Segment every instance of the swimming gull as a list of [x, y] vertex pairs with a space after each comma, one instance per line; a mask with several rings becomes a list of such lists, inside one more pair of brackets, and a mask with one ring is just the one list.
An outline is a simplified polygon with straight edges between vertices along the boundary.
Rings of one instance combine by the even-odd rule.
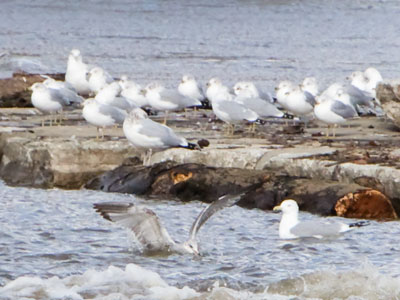
[[183, 109], [188, 107], [201, 106], [202, 104], [198, 99], [190, 98], [184, 96], [176, 89], [168, 89], [158, 83], [151, 83], [145, 88], [147, 98], [151, 107], [157, 110], [161, 111], [165, 111], [164, 125], [166, 124], [168, 111], [174, 111]]
[[167, 231], [162, 225], [157, 215], [150, 209], [136, 205], [132, 203], [121, 203], [115, 202], [98, 203], [94, 204], [94, 209], [106, 219], [131, 230], [135, 237], [142, 247], [145, 253], [149, 254], [161, 252], [200, 255], [197, 239], [197, 235], [200, 229], [208, 219], [223, 208], [232, 206], [240, 200], [240, 196], [245, 192], [240, 193], [225, 195], [221, 197], [202, 210], [192, 225], [189, 234], [188, 240], [182, 243], [177, 243], [172, 239]]
[[88, 65], [83, 62], [81, 54], [78, 49], [72, 49], [69, 55], [67, 64], [67, 68], [65, 77], [65, 81], [72, 85], [79, 95], [89, 95], [90, 91], [89, 83], [87, 80], [88, 69]]
[[83, 102], [82, 115], [87, 122], [97, 127], [97, 134], [96, 139], [98, 139], [98, 134], [100, 130], [103, 139], [104, 135], [102, 128], [118, 125], [123, 123], [125, 118], [127, 114], [125, 111], [113, 106], [107, 105], [100, 103], [94, 98], [89, 98]]
[[90, 89], [93, 94], [97, 94], [103, 87], [110, 83], [114, 81], [111, 75], [102, 68], [100, 67], [94, 67], [89, 71], [88, 76], [87, 75]]
[[282, 217], [279, 226], [279, 237], [283, 239], [310, 238], [310, 237], [321, 238], [332, 236], [336, 236], [342, 233], [349, 231], [353, 227], [358, 227], [368, 225], [368, 222], [363, 221], [355, 223], [347, 224], [339, 222], [329, 221], [309, 221], [299, 222], [298, 217], [299, 208], [296, 201], [291, 199], [283, 201], [280, 205], [273, 208], [274, 211], [282, 211]]
[[[52, 115], [53, 113], [62, 112], [64, 106], [70, 105], [70, 102], [66, 96], [57, 89], [49, 88], [43, 83], [39, 82], [35, 82], [30, 88], [32, 90], [31, 99], [32, 105], [40, 111], [43, 112], [49, 113]], [[52, 117], [50, 117], [50, 127], [52, 124]], [[44, 126], [44, 118], [42, 121], [42, 126]], [[54, 121], [57, 122], [57, 117], [55, 117]], [[60, 120], [61, 123], [61, 117]]]
[[146, 165], [150, 162], [151, 154], [154, 149], [164, 149], [174, 147], [179, 147], [193, 150], [193, 149], [197, 148], [195, 144], [190, 143], [183, 137], [178, 136], [170, 127], [156, 122], [148, 118], [148, 116], [146, 112], [139, 108], [134, 108], [125, 119], [123, 126], [123, 131], [126, 137], [134, 147], [148, 150], [143, 159], [143, 164]]

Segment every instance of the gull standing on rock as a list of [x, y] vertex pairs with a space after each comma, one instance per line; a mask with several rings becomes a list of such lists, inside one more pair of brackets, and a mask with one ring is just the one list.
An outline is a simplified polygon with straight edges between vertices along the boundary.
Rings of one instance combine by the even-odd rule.
[[99, 91], [95, 97], [96, 100], [100, 103], [106, 105], [110, 105], [128, 112], [137, 107], [133, 104], [123, 97], [119, 96], [121, 92], [121, 87], [119, 83], [115, 81], [111, 83], [106, 85]]
[[47, 78], [43, 83], [47, 88], [57, 90], [63, 98], [70, 102], [79, 104], [83, 102], [84, 99], [76, 93], [75, 89], [65, 81], [58, 81], [52, 78], [45, 76], [41, 75], [46, 78]]
[[198, 84], [194, 76], [188, 75], [184, 75], [179, 85], [178, 86], [178, 91], [184, 96], [190, 98], [195, 99], [199, 101], [204, 105], [206, 100], [206, 98], [202, 90]]
[[303, 81], [300, 86], [303, 92], [308, 93], [314, 98], [318, 95], [319, 91], [319, 89], [317, 81], [315, 77], [306, 77]]
[[189, 143], [186, 139], [175, 134], [173, 130], [167, 126], [156, 122], [148, 118], [148, 116], [146, 112], [139, 108], [134, 108], [125, 119], [123, 126], [123, 131], [126, 137], [134, 147], [148, 150], [143, 159], [143, 164], [145, 165], [149, 164], [153, 149], [164, 149], [174, 147], [186, 148], [192, 150], [196, 148], [196, 144]]
[[172, 111], [181, 110], [188, 107], [201, 106], [202, 104], [198, 99], [190, 98], [186, 97], [182, 95], [176, 90], [167, 89], [163, 86], [157, 83], [152, 83], [147, 86], [145, 90], [147, 99], [152, 108], [159, 111], [165, 111], [164, 125], [166, 124], [168, 111]]
[[234, 100], [240, 104], [256, 112], [261, 117], [271, 117], [282, 118], [285, 114], [277, 108], [277, 107], [267, 100], [263, 100], [258, 96], [258, 92], [254, 84], [250, 82], [237, 82], [234, 87], [234, 91], [237, 96]]
[[327, 124], [328, 124], [326, 136], [329, 137], [329, 128], [333, 125], [332, 133], [335, 138], [335, 127], [339, 124], [345, 123], [347, 119], [353, 118], [359, 116], [352, 105], [347, 105], [340, 101], [332, 98], [328, 99], [322, 99], [318, 97], [316, 98], [317, 102], [314, 108], [314, 114], [317, 119]]
[[133, 81], [129, 80], [127, 76], [123, 75], [120, 80], [119, 83], [121, 87], [122, 91], [121, 92], [121, 96], [125, 97], [131, 105], [139, 107], [144, 107], [149, 105], [149, 103], [141, 86]]
[[127, 228], [132, 232], [146, 254], [173, 253], [200, 255], [197, 239], [197, 234], [202, 226], [213, 215], [224, 208], [232, 206], [240, 200], [240, 196], [245, 192], [240, 193], [224, 195], [202, 210], [192, 225], [189, 234], [188, 240], [182, 243], [175, 242], [170, 236], [167, 231], [162, 225], [158, 217], [155, 212], [147, 208], [138, 206], [132, 203], [122, 203], [114, 202], [98, 203], [94, 204], [94, 209], [105, 219]]
[[299, 117], [305, 116], [312, 112], [314, 107], [315, 101], [314, 97], [309, 93], [302, 90], [300, 86], [295, 86], [288, 81], [283, 81], [277, 86], [276, 91], [277, 101], [288, 111]]
[[272, 97], [269, 93], [260, 92], [256, 86], [253, 82], [246, 81], [242, 81], [236, 83], [233, 88], [235, 95], [238, 96], [249, 98], [260, 98], [267, 101], [271, 103], [275, 102], [274, 101]]
[[91, 98], [84, 101], [83, 104], [82, 114], [85, 120], [89, 123], [97, 127], [97, 134], [96, 139], [98, 139], [98, 134], [100, 130], [103, 140], [104, 138], [103, 128], [113, 126], [115, 126], [119, 124], [123, 124], [124, 120], [127, 115], [125, 111], [113, 106], [99, 103], [96, 99]]
[[[43, 83], [39, 82], [33, 84], [30, 88], [32, 90], [31, 99], [32, 105], [40, 111], [52, 114], [55, 113], [62, 112], [64, 106], [70, 105], [70, 102], [66, 96], [57, 89], [49, 88]], [[52, 117], [50, 117], [50, 127], [52, 124]], [[44, 125], [44, 118], [42, 121], [42, 128]], [[54, 121], [57, 122], [57, 117], [55, 117]]]
[[83, 95], [89, 95], [91, 91], [90, 88], [88, 80], [87, 82], [88, 66], [83, 61], [80, 51], [77, 49], [72, 49], [69, 55], [68, 60], [66, 73], [65, 77], [65, 81], [71, 85], [76, 90], [78, 94]]
[[282, 211], [282, 217], [279, 226], [279, 237], [282, 239], [313, 238], [322, 238], [332, 236], [337, 236], [352, 229], [352, 227], [359, 227], [367, 225], [369, 223], [364, 221], [348, 224], [337, 222], [310, 221], [300, 222], [298, 218], [299, 207], [296, 201], [291, 199], [283, 201], [280, 205], [273, 208], [274, 211]]
[[93, 94], [97, 94], [100, 90], [108, 84], [112, 83], [114, 81], [111, 75], [106, 72], [105, 70], [100, 67], [94, 67], [89, 71], [88, 76], [88, 80], [90, 89]]
[[222, 84], [222, 81], [218, 78], [213, 77], [209, 80], [206, 85], [207, 87], [206, 93], [207, 99], [209, 99], [212, 103], [215, 98], [223, 98], [226, 100], [232, 100], [236, 97], [232, 94], [231, 94], [228, 87]]

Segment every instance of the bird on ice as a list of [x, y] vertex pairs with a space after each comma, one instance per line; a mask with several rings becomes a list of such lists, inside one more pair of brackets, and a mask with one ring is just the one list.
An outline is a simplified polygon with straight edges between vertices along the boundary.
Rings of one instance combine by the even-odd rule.
[[355, 223], [347, 224], [339, 222], [317, 220], [319, 221], [306, 221], [300, 222], [298, 218], [299, 207], [296, 201], [291, 199], [288, 199], [283, 201], [280, 205], [274, 207], [272, 211], [282, 211], [282, 217], [279, 226], [279, 236], [281, 239], [314, 238], [321, 238], [339, 235], [350, 230], [354, 227], [360, 227], [370, 224], [367, 222], [363, 222], [363, 221]]
[[162, 225], [160, 220], [154, 211], [144, 207], [138, 206], [132, 203], [116, 203], [110, 202], [94, 204], [94, 209], [106, 219], [127, 228], [132, 232], [146, 254], [159, 253], [174, 253], [200, 255], [197, 239], [197, 235], [200, 229], [208, 219], [223, 208], [232, 206], [240, 200], [240, 196], [245, 192], [240, 193], [224, 195], [202, 210], [192, 225], [189, 234], [189, 238], [184, 243], [177, 243], [172, 239], [167, 231]]
[[153, 150], [164, 149], [174, 147], [179, 147], [192, 150], [196, 148], [195, 144], [190, 143], [183, 137], [178, 136], [170, 127], [156, 122], [148, 118], [148, 116], [146, 112], [139, 108], [135, 108], [128, 114], [123, 123], [123, 131], [126, 137], [133, 146], [137, 148], [146, 149], [147, 151], [143, 158], [143, 164], [145, 165], [149, 164]]

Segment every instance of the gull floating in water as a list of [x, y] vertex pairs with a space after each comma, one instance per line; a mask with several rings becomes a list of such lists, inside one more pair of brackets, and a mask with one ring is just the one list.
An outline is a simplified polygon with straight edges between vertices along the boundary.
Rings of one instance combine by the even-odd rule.
[[126, 137], [134, 147], [138, 148], [147, 149], [148, 151], [143, 160], [143, 164], [146, 165], [149, 163], [153, 149], [164, 149], [174, 147], [178, 147], [190, 149], [192, 150], [196, 148], [195, 144], [190, 143], [183, 137], [178, 136], [170, 127], [156, 122], [148, 118], [148, 116], [146, 112], [139, 108], [135, 108], [128, 115], [123, 123], [123, 130]]
[[353, 227], [358, 227], [367, 225], [370, 223], [363, 221], [350, 224], [341, 223], [341, 222], [308, 221], [300, 222], [298, 218], [299, 207], [296, 201], [291, 199], [283, 201], [280, 205], [273, 208], [274, 211], [282, 211], [282, 217], [279, 226], [279, 237], [282, 239], [287, 239], [308, 238], [312, 237], [317, 238], [322, 238], [331, 236], [335, 236], [348, 231]]
[[222, 196], [204, 209], [203, 209], [194, 222], [191, 227], [188, 240], [183, 243], [177, 243], [171, 238], [166, 229], [162, 226], [159, 218], [152, 210], [129, 203], [115, 203], [111, 202], [94, 204], [94, 209], [102, 215], [106, 219], [116, 223], [131, 230], [134, 235], [146, 253], [157, 253], [161, 252], [199, 255], [199, 248], [197, 240], [197, 234], [204, 223], [217, 212], [222, 209], [233, 205], [240, 200], [240, 196], [245, 192], [238, 194], [234, 194]]
[[65, 77], [65, 81], [73, 86], [77, 93], [81, 95], [87, 95], [91, 92], [89, 84], [87, 80], [88, 69], [88, 65], [83, 62], [81, 54], [78, 49], [72, 49], [69, 55], [67, 64], [67, 68]]
[[[44, 83], [38, 82], [33, 84], [30, 88], [32, 91], [31, 99], [32, 105], [40, 111], [52, 114], [62, 112], [64, 106], [70, 105], [70, 101], [68, 99], [59, 89], [48, 88]], [[52, 118], [50, 118], [50, 127], [52, 124]], [[44, 126], [44, 120], [42, 120], [42, 126]], [[55, 116], [55, 122], [58, 120]]]
[[97, 134], [96, 139], [98, 139], [98, 134], [100, 130], [103, 138], [104, 138], [104, 134], [102, 128], [118, 125], [123, 123], [125, 118], [128, 115], [125, 111], [113, 106], [100, 103], [94, 98], [91, 98], [84, 101], [83, 104], [82, 114], [85, 120], [89, 123], [97, 127]]

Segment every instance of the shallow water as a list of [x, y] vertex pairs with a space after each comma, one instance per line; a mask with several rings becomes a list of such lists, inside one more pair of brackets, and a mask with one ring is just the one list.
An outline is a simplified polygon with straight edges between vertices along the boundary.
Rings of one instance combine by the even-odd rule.
[[104, 67], [115, 77], [127, 74], [143, 85], [156, 80], [175, 87], [183, 74], [192, 73], [204, 84], [211, 76], [218, 76], [228, 85], [240, 80], [254, 80], [262, 89], [271, 91], [280, 80], [287, 79], [299, 81], [308, 76], [317, 76], [322, 85], [338, 81], [345, 81], [345, 77], [355, 70], [362, 70], [372, 65], [380, 70], [384, 78], [398, 77], [400, 60], [398, 53], [400, 41], [398, 37], [400, 2], [393, 0], [322, 1], [316, 0], [257, 0], [245, 1], [241, 0], [215, 1], [206, 0], [170, 1], [83, 0], [65, 1], [36, 0], [28, 3], [23, 0], [12, 0], [0, 2], [0, 57], [3, 52], [1, 75], [21, 64], [26, 66], [26, 62], [20, 59], [29, 59], [47, 67], [47, 71], [64, 72], [69, 51], [75, 47], [80, 49], [86, 62]]
[[[86, 190], [78, 191], [48, 190], [9, 187], [1, 184], [2, 202], [0, 209], [0, 255], [2, 262], [0, 266], [0, 286], [5, 285], [42, 288], [46, 284], [52, 287], [51, 281], [53, 276], [87, 285], [89, 280], [70, 276], [89, 272], [90, 289], [97, 288], [98, 280], [107, 278], [104, 272], [110, 267], [122, 269], [111, 277], [126, 277], [132, 280], [131, 276], [120, 274], [126, 268], [140, 268], [157, 273], [172, 289], [187, 287], [203, 295], [223, 291], [220, 287], [227, 287], [230, 293], [237, 293], [232, 297], [240, 299], [240, 293], [247, 293], [255, 297], [270, 292], [280, 295], [297, 292], [305, 297], [322, 297], [328, 290], [337, 295], [342, 290], [335, 285], [351, 286], [341, 292], [347, 295], [357, 295], [370, 289], [379, 295], [384, 291], [394, 299], [400, 296], [400, 247], [398, 242], [399, 222], [373, 223], [368, 226], [360, 228], [338, 238], [329, 240], [281, 241], [278, 237], [279, 214], [236, 207], [225, 209], [206, 223], [199, 233], [202, 258], [195, 258], [190, 255], [144, 256], [130, 238], [128, 232], [101, 218], [92, 207], [94, 202], [115, 201], [132, 201], [150, 208], [156, 212], [173, 238], [180, 241], [185, 241], [192, 222], [206, 204], [198, 202], [186, 203], [140, 199], [131, 195], [106, 193]], [[302, 212], [301, 219], [314, 219], [319, 217]], [[0, 298], [8, 296], [7, 287], [0, 290]], [[20, 283], [24, 276], [36, 277]], [[62, 287], [71, 293], [73, 287]], [[368, 288], [362, 288], [366, 282], [370, 282]], [[307, 291], [298, 291], [304, 289], [304, 283], [308, 286]], [[153, 287], [151, 282], [146, 289]]]

